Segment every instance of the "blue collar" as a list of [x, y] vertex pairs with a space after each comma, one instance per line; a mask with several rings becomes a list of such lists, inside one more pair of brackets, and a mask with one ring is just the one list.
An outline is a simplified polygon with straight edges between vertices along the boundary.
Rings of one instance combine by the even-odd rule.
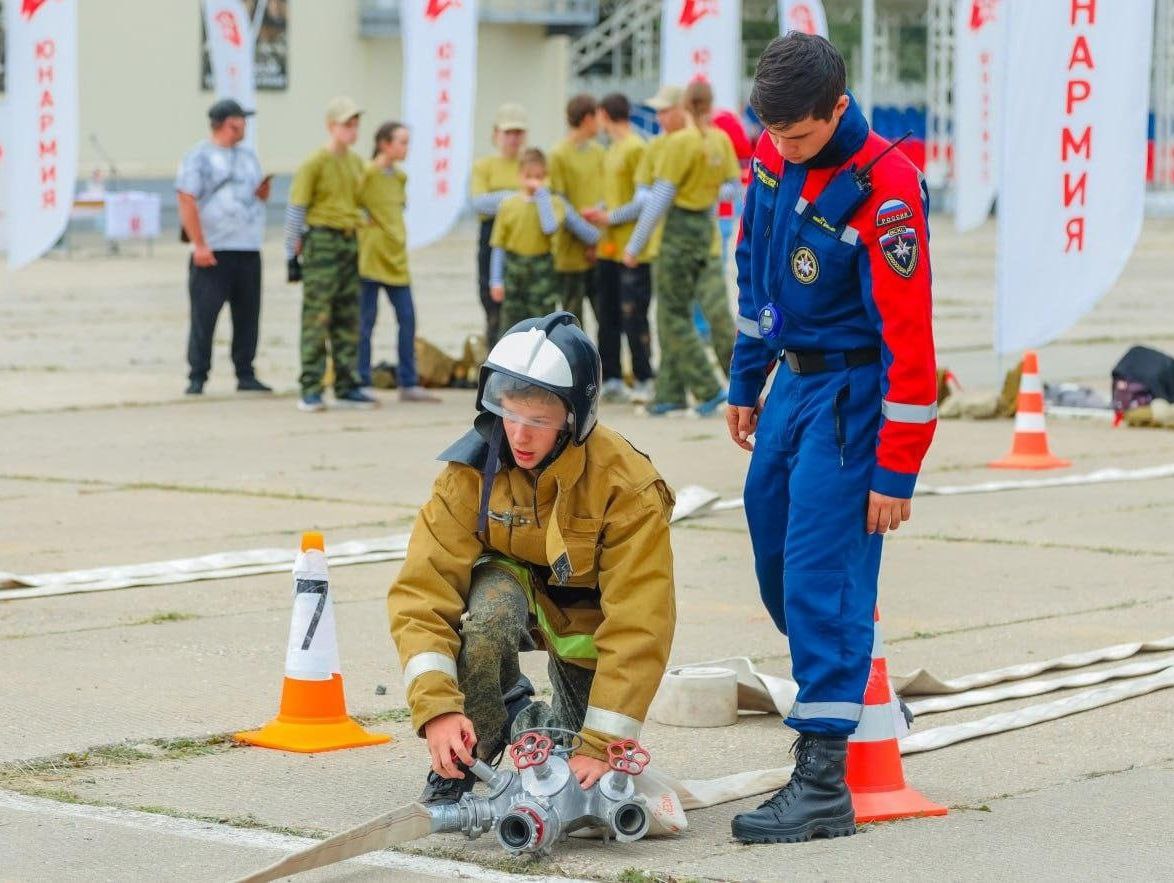
[[849, 106], [843, 114], [831, 139], [818, 154], [803, 164], [808, 168], [824, 168], [841, 166], [861, 149], [869, 133], [869, 124], [853, 96], [849, 93]]

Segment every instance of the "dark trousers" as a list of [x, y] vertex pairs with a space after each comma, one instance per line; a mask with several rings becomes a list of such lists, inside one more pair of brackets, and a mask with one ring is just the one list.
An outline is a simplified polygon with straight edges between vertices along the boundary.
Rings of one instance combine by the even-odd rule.
[[395, 312], [398, 329], [397, 341], [398, 347], [397, 381], [400, 389], [416, 386], [418, 382], [414, 351], [415, 329], [415, 315], [410, 286], [387, 285], [370, 279], [360, 278], [360, 334], [358, 348], [358, 372], [362, 386], [371, 386], [371, 337], [377, 318], [379, 290], [384, 289]]
[[648, 380], [654, 376], [651, 364], [651, 341], [648, 315], [650, 307], [653, 287], [651, 265], [643, 262], [633, 269], [620, 264], [620, 281], [622, 328], [628, 343], [635, 378], [639, 383]]
[[620, 271], [624, 266], [616, 261], [601, 260], [596, 264], [598, 273], [595, 300], [593, 306], [598, 324], [598, 344], [602, 365], [602, 377], [604, 381], [621, 378], [621, 345], [622, 323]]
[[215, 251], [216, 265], [209, 267], [197, 267], [190, 260], [188, 282], [191, 318], [187, 352], [190, 380], [205, 382], [210, 371], [214, 333], [218, 317], [226, 301], [229, 305], [233, 328], [231, 354], [238, 380], [248, 380], [254, 377], [253, 363], [257, 348], [261, 293], [261, 259], [258, 251]]
[[479, 233], [478, 256], [478, 287], [480, 300], [486, 315], [486, 344], [489, 349], [496, 343], [500, 333], [500, 319], [501, 305], [490, 298], [490, 282], [489, 284], [491, 251], [490, 242], [494, 218], [482, 220]]

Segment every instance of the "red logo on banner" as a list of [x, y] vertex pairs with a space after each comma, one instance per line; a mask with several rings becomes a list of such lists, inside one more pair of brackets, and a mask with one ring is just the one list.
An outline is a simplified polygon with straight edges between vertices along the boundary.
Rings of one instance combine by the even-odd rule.
[[22, 4], [21, 15], [25, 18], [31, 20], [33, 16], [47, 0], [23, 0]]
[[969, 26], [972, 31], [978, 31], [986, 24], [993, 21], [996, 17], [996, 12], [998, 4], [998, 0], [972, 0], [970, 20]]
[[231, 12], [226, 10], [218, 13], [214, 18], [215, 22], [220, 27], [222, 38], [231, 46], [239, 48], [242, 44], [242, 36], [235, 15]]
[[683, 0], [678, 23], [685, 28], [689, 28], [708, 15], [718, 16], [718, 0]]
[[818, 32], [814, 14], [810, 6], [804, 3], [790, 7], [788, 14], [788, 27], [792, 30], [807, 34], [814, 35]]
[[451, 8], [460, 8], [460, 3], [456, 0], [428, 0], [425, 12], [425, 19], [432, 21], [438, 19], [444, 12]]

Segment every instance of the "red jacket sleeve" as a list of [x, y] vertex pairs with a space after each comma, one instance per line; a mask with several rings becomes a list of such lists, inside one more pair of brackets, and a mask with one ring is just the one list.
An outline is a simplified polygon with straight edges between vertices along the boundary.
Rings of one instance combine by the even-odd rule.
[[892, 497], [911, 498], [920, 468], [936, 428], [937, 403], [936, 365], [932, 326], [931, 270], [928, 243], [928, 196], [918, 171], [903, 157], [889, 155], [873, 172], [874, 193], [860, 218], [862, 244], [859, 270], [865, 303], [882, 337], [882, 415], [877, 443], [877, 461], [872, 480], [872, 490]]

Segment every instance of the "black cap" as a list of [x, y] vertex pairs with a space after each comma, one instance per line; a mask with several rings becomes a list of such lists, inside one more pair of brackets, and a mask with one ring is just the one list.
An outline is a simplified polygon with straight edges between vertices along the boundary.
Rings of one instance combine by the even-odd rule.
[[231, 117], [247, 117], [253, 115], [254, 111], [250, 110], [246, 110], [236, 101], [232, 99], [221, 99], [215, 103], [209, 108], [208, 115], [210, 121], [217, 123], [222, 122]]

